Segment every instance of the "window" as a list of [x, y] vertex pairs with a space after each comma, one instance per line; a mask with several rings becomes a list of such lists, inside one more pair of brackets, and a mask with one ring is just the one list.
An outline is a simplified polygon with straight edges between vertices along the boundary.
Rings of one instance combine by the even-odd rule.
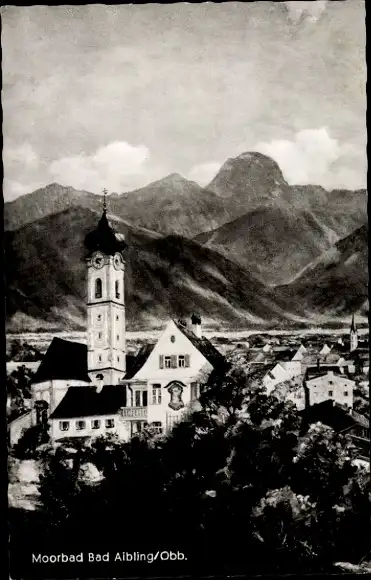
[[156, 422], [152, 422], [151, 426], [155, 431], [156, 433], [161, 434], [163, 429], [162, 428], [162, 423], [159, 421], [154, 421]]
[[61, 421], [59, 424], [60, 431], [68, 431], [69, 429], [69, 421]]
[[152, 404], [161, 404], [161, 385], [159, 384], [154, 384], [152, 387]]
[[174, 343], [176, 339], [174, 335], [173, 334], [170, 338], [171, 342]]
[[118, 298], [119, 300], [120, 296], [119, 286], [119, 282], [117, 279], [115, 282], [115, 290], [116, 298]]
[[344, 391], [344, 396], [348, 396], [348, 391]]
[[102, 363], [102, 355], [99, 355], [98, 359], [100, 363], [101, 361]]
[[333, 395], [333, 391], [331, 390], [329, 391], [328, 392], [328, 396], [332, 397]]
[[135, 406], [137, 407], [141, 406], [141, 392], [138, 390], [136, 390], [135, 393]]
[[102, 281], [99, 277], [95, 282], [95, 298], [102, 298]]
[[82, 420], [78, 421], [76, 421], [76, 430], [81, 430], [85, 429], [86, 425], [86, 422]]
[[105, 422], [105, 426], [107, 429], [114, 428], [114, 419], [110, 418], [112, 419], [106, 419]]
[[332, 385], [333, 385], [333, 381], [329, 381], [329, 384]]
[[121, 361], [120, 360], [120, 358], [118, 355], [117, 357], [117, 362]]
[[99, 314], [97, 316], [97, 321], [100, 322], [102, 320], [102, 316], [103, 315]]
[[119, 337], [120, 338], [118, 334], [117, 336], [117, 341], [119, 341]]
[[92, 419], [91, 424], [92, 429], [99, 429], [100, 427], [101, 421], [99, 420], [93, 420]]
[[142, 393], [142, 405], [146, 407], [148, 404], [148, 399], [147, 390], [144, 390]]
[[171, 356], [166, 356], [164, 357], [165, 359], [165, 368], [171, 368]]
[[185, 356], [183, 355], [179, 355], [178, 358], [178, 366], [182, 368], [186, 367], [185, 366]]
[[98, 334], [98, 339], [101, 339], [102, 338], [102, 334], [100, 331]]
[[119, 317], [117, 314], [116, 316], [116, 321], [120, 320], [119, 319]]

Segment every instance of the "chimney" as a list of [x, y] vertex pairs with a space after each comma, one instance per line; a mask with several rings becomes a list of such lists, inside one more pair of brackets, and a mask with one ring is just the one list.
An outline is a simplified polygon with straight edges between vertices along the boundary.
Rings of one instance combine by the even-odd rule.
[[192, 326], [192, 330], [195, 335], [199, 338], [202, 338], [202, 331], [201, 318], [199, 315], [195, 314], [193, 314], [191, 318]]

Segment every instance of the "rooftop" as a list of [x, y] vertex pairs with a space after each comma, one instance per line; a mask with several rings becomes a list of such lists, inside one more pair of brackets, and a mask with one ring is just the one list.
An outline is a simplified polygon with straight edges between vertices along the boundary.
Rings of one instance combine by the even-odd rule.
[[32, 380], [32, 383], [38, 383], [49, 380], [75, 380], [87, 382], [91, 382], [88, 375], [87, 360], [87, 347], [85, 344], [69, 341], [55, 337], [52, 341]]
[[365, 417], [351, 410], [349, 411], [344, 408], [333, 400], [329, 399], [320, 403], [312, 405], [300, 412], [300, 413], [307, 422], [314, 423], [319, 421], [339, 432], [343, 431], [355, 426], [360, 426], [369, 429], [369, 423]]
[[56, 418], [63, 419], [116, 414], [120, 408], [126, 406], [126, 388], [122, 385], [105, 385], [99, 393], [96, 387], [91, 386], [77, 387], [70, 387], [64, 397], [51, 415], [51, 418]]

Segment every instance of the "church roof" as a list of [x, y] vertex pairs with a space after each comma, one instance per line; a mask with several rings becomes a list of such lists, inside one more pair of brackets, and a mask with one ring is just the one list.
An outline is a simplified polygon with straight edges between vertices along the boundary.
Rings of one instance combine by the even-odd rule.
[[206, 337], [198, 338], [193, 332], [185, 326], [174, 320], [176, 326], [190, 341], [208, 361], [215, 369], [225, 361], [224, 357], [213, 345]]
[[116, 233], [109, 221], [107, 217], [106, 209], [104, 209], [101, 219], [99, 221], [96, 229], [86, 235], [85, 240], [85, 246], [88, 250], [91, 253], [98, 250], [107, 255], [112, 255], [118, 252], [122, 252], [126, 246], [123, 234]]
[[91, 382], [88, 375], [87, 360], [87, 345], [54, 337], [39, 366], [37, 371], [32, 379], [32, 383], [38, 383], [49, 380], [76, 380], [80, 381]]
[[59, 404], [51, 415], [51, 418], [73, 418], [105, 415], [114, 414], [118, 412], [120, 408], [126, 406], [126, 387], [122, 385], [105, 385], [99, 393], [96, 387], [91, 386], [77, 387], [70, 387]]

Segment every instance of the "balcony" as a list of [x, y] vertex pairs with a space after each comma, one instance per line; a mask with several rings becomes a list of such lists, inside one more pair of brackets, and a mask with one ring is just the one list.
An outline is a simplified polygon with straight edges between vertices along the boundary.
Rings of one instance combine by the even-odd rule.
[[122, 413], [122, 417], [125, 418], [139, 418], [146, 419], [147, 417], [147, 407], [124, 407], [121, 409]]

